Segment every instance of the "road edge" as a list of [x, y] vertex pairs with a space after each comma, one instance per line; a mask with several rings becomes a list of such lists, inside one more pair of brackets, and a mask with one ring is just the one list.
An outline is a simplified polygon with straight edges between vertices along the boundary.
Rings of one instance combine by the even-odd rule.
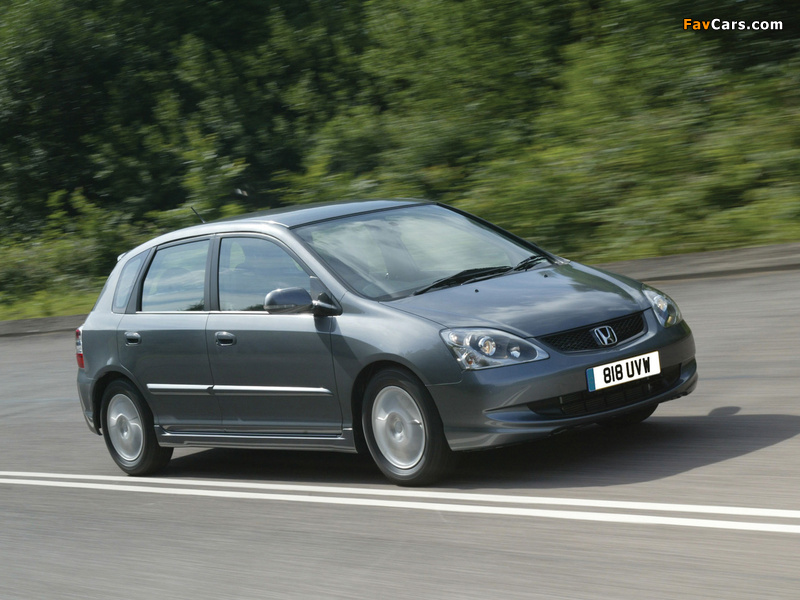
[[[705, 252], [607, 263], [598, 263], [593, 266], [628, 276], [642, 281], [654, 283], [687, 279], [694, 279], [777, 271], [800, 270], [800, 243], [786, 244]], [[0, 337], [28, 335], [72, 331], [81, 325], [86, 318], [85, 314], [66, 316], [0, 321]]]

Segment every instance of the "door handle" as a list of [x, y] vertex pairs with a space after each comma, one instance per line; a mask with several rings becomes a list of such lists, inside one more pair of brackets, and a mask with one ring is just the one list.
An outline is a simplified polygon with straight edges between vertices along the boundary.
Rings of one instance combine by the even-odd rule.
[[141, 340], [141, 335], [136, 332], [128, 331], [123, 335], [125, 335], [126, 345], [136, 345], [140, 344]]
[[236, 336], [229, 332], [224, 331], [220, 331], [215, 333], [215, 338], [217, 346], [231, 346], [236, 344]]

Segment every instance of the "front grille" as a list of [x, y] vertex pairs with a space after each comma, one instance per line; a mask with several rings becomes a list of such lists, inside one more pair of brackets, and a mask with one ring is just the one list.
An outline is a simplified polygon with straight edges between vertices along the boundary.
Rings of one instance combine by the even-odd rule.
[[583, 327], [544, 336], [537, 338], [546, 344], [562, 352], [576, 352], [604, 348], [595, 339], [590, 331], [595, 328], [601, 326], [609, 326], [613, 328], [617, 336], [617, 344], [631, 339], [643, 333], [645, 324], [642, 312], [628, 316]]
[[586, 416], [634, 404], [659, 394], [674, 386], [680, 376], [681, 366], [677, 365], [666, 369], [657, 375], [593, 392], [583, 391], [529, 403], [528, 408], [533, 412], [541, 416], [555, 418]]

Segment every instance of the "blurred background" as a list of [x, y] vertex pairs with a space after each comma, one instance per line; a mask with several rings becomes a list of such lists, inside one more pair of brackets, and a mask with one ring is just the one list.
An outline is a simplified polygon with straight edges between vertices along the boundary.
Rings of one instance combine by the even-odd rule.
[[[87, 313], [118, 255], [157, 233], [197, 222], [192, 206], [207, 220], [286, 204], [377, 197], [417, 197], [450, 203], [480, 215], [569, 258], [596, 262], [800, 240], [800, 43], [796, 3], [783, 0], [666, 0], [643, 2], [611, 0], [240, 0], [236, 2], [156, 0], [2, 0], [0, 43], [0, 319]], [[685, 30], [684, 19], [782, 22], [780, 30]]]

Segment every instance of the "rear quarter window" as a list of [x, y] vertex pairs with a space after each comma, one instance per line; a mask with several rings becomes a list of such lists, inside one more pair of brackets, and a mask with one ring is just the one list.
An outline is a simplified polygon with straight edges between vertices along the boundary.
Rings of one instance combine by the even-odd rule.
[[112, 307], [113, 312], [118, 313], [124, 313], [128, 305], [133, 288], [147, 253], [143, 252], [127, 261], [121, 272], [114, 296]]

